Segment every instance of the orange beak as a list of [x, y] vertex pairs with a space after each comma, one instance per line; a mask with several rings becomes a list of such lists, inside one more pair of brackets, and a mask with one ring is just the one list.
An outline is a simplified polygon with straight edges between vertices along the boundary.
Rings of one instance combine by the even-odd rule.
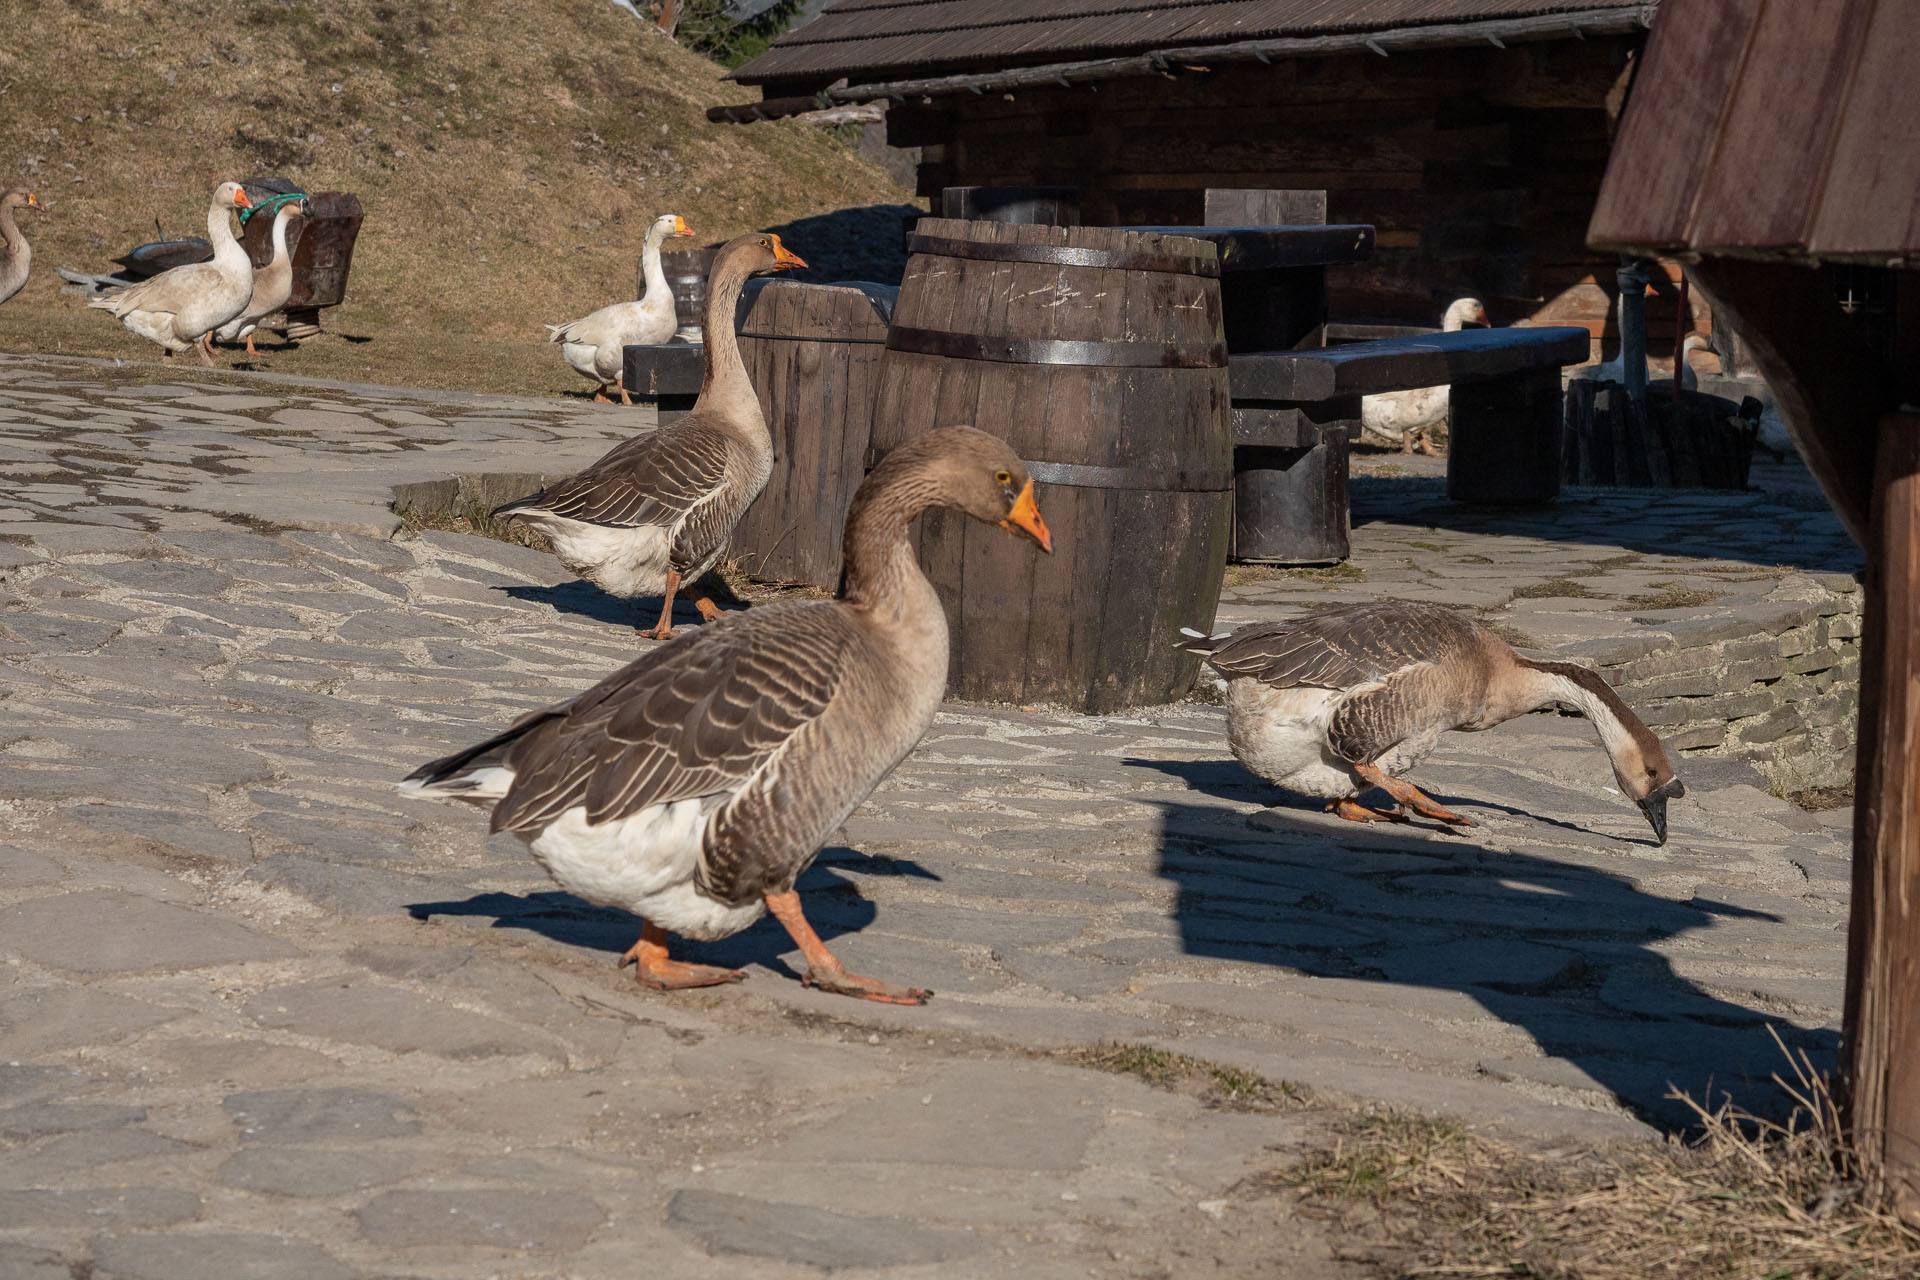
[[772, 235], [775, 257], [776, 269], [806, 268], [808, 264], [801, 258], [786, 248], [777, 235]]
[[243, 187], [236, 190], [234, 197], [234, 203], [237, 208], [252, 208], [252, 204]]
[[677, 237], [691, 237], [694, 233], [682, 217], [675, 215], [674, 224], [671, 234]]
[[38, 209], [43, 207], [37, 198], [36, 194], [32, 192], [28, 192], [25, 199], [25, 207], [34, 208]]
[[1036, 541], [1043, 551], [1051, 553], [1050, 534], [1038, 510], [1034, 495], [1034, 483], [1030, 478], [1017, 498], [1007, 518], [1000, 525], [1012, 532], [1024, 531]]

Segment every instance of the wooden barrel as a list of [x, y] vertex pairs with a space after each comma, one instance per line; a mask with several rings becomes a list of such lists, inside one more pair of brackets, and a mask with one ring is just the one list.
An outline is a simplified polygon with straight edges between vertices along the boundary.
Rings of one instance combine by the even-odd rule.
[[676, 324], [676, 339], [685, 342], [701, 342], [701, 327], [707, 293], [707, 279], [717, 250], [716, 246], [701, 249], [665, 250], [661, 252], [662, 267], [675, 302]]
[[1190, 688], [1199, 662], [1173, 646], [1182, 625], [1204, 630], [1212, 624], [1231, 532], [1232, 473], [1227, 370], [1214, 246], [1182, 236], [931, 218], [919, 223], [882, 362], [872, 425], [877, 453], [936, 427], [967, 422], [1004, 437], [1028, 461], [1056, 550], [1048, 557], [1002, 530], [942, 509], [923, 516], [917, 534], [919, 556], [947, 606], [953, 643], [949, 691], [965, 698], [1058, 703], [1095, 712], [1170, 701]]
[[865, 283], [821, 285], [775, 280], [758, 283], [758, 295], [743, 299], [737, 326], [743, 359], [756, 390], [772, 436], [775, 459], [768, 485], [737, 525], [728, 555], [746, 573], [764, 580], [808, 583], [832, 591], [840, 577], [842, 526], [854, 492], [864, 476], [875, 382], [897, 289]]

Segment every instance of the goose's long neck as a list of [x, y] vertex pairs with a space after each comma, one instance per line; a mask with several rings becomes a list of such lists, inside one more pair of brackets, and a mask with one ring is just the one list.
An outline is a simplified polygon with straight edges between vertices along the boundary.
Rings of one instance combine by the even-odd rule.
[[736, 259], [717, 261], [710, 280], [703, 316], [705, 355], [702, 384], [695, 408], [712, 406], [735, 411], [728, 416], [745, 416], [750, 406], [752, 418], [760, 419], [757, 399], [739, 351], [735, 322], [740, 293], [750, 274]]
[[278, 266], [286, 262], [288, 255], [287, 237], [289, 224], [292, 217], [291, 206], [283, 205], [276, 215], [272, 230], [272, 244], [273, 252], [271, 265]]
[[251, 270], [250, 260], [231, 230], [229, 206], [217, 199], [209, 207], [207, 223], [209, 240], [213, 247], [215, 261], [230, 270], [241, 266]]
[[29, 251], [26, 240], [19, 230], [15, 221], [14, 205], [0, 203], [0, 240], [4, 242], [11, 255], [18, 257], [26, 255]]
[[877, 470], [862, 486], [852, 505], [843, 539], [844, 583], [841, 597], [850, 605], [870, 613], [896, 627], [907, 622], [937, 620], [944, 641], [944, 615], [934, 589], [916, 560], [908, 534], [908, 523], [938, 500], [931, 480], [913, 469], [884, 474]]
[[1611, 761], [1619, 773], [1635, 747], [1636, 733], [1648, 733], [1641, 721], [1601, 676], [1589, 669], [1568, 663], [1538, 662], [1519, 657], [1520, 675], [1517, 703], [1510, 713], [1519, 714], [1563, 703], [1578, 709], [1594, 726]]
[[666, 233], [664, 228], [656, 226], [650, 228], [644, 240], [641, 258], [641, 300], [657, 303], [664, 299], [670, 302], [669, 293], [661, 257], [661, 247]]

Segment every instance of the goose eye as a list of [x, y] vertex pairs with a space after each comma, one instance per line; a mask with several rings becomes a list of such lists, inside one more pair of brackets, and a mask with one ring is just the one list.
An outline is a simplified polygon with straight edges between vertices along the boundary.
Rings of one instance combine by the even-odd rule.
[[995, 481], [1002, 485], [1009, 485], [1011, 482], [1011, 475], [1007, 470], [1002, 470], [995, 473]]

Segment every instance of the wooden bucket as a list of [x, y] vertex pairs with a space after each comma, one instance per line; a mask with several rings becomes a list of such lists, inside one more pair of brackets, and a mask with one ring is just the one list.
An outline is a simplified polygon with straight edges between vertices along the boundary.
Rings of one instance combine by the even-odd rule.
[[917, 552], [948, 608], [952, 639], [949, 691], [969, 699], [1056, 703], [1095, 712], [1175, 700], [1191, 687], [1199, 660], [1174, 648], [1181, 626], [1207, 630], [1214, 617], [1231, 530], [1233, 485], [1227, 374], [1215, 248], [1182, 236], [929, 218], [918, 225], [882, 363], [872, 431], [877, 455], [936, 426], [968, 423], [1002, 436], [1028, 461], [1054, 542], [1053, 556], [956, 512], [932, 510], [919, 523]]
[[768, 485], [736, 526], [728, 554], [743, 570], [758, 579], [809, 583], [832, 591], [840, 578], [842, 529], [853, 494], [864, 476], [875, 381], [897, 289], [866, 283], [822, 285], [776, 280], [750, 282], [737, 321], [742, 357], [758, 395], [772, 437], [775, 459]]

